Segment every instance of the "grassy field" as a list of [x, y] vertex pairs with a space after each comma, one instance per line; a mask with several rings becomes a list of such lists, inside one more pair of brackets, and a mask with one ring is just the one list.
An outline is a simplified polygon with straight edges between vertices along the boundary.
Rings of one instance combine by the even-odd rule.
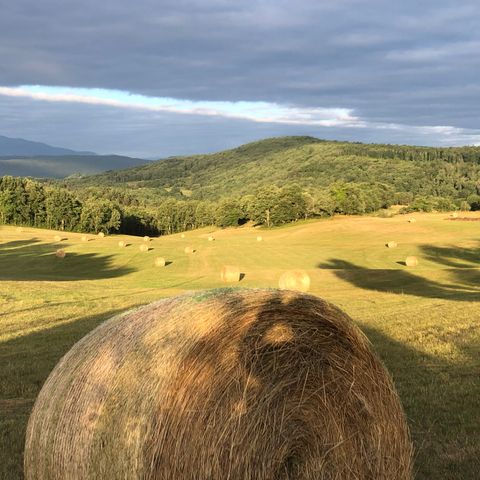
[[[24, 228], [21, 232], [13, 227], [0, 227], [0, 479], [22, 479], [22, 454], [25, 428], [34, 400], [47, 376], [59, 359], [75, 342], [101, 322], [119, 312], [164, 297], [190, 290], [222, 286], [219, 275], [222, 264], [238, 264], [245, 276], [239, 285], [243, 287], [276, 286], [282, 271], [298, 268], [307, 270], [312, 280], [312, 293], [333, 302], [350, 314], [368, 336], [393, 376], [407, 413], [416, 448], [416, 479], [475, 479], [480, 468], [480, 222], [448, 221], [448, 214], [415, 214], [416, 223], [408, 223], [406, 218], [343, 217], [262, 231], [263, 242], [256, 242], [258, 230], [248, 227], [218, 231], [207, 229], [153, 239], [148, 254], [139, 250], [142, 239], [124, 236], [90, 237], [92, 241], [82, 242], [81, 235]], [[413, 269], [402, 264], [407, 255], [416, 255], [421, 263]], [[163, 268], [154, 266], [155, 256], [163, 256], [171, 263]], [[61, 246], [68, 253], [65, 259], [55, 258], [54, 251]], [[387, 249], [384, 244], [391, 239], [399, 243], [397, 248]], [[190, 256], [184, 253], [185, 246], [192, 246], [197, 251]], [[119, 239], [129, 244], [126, 248], [118, 248]], [[57, 233], [65, 238], [59, 243], [53, 241]], [[213, 233], [215, 241], [206, 240]]]

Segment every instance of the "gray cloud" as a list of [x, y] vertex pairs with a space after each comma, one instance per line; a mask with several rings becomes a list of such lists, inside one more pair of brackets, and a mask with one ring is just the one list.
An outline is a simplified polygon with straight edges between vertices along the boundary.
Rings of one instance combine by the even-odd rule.
[[[195, 100], [264, 101], [313, 108], [347, 108], [367, 123], [366, 129], [328, 129], [282, 125], [259, 125], [244, 121], [118, 110], [113, 108], [75, 105], [56, 105], [30, 100], [0, 98], [0, 110], [6, 114], [0, 121], [0, 133], [10, 133], [54, 143], [55, 131], [64, 132], [63, 145], [87, 149], [154, 154], [173, 153], [174, 139], [182, 139], [175, 152], [186, 148], [185, 137], [193, 139], [188, 147], [194, 151], [218, 149], [270, 134], [311, 133], [324, 137], [363, 140], [444, 144], [477, 141], [480, 61], [477, 51], [480, 44], [480, 5], [477, 0], [428, 0], [424, 1], [346, 0], [322, 3], [315, 0], [262, 0], [239, 2], [223, 0], [136, 0], [77, 1], [67, 0], [17, 0], [3, 3], [0, 18], [0, 86], [31, 84], [113, 88], [142, 94]], [[420, 128], [426, 126], [449, 126], [464, 129], [446, 137]], [[398, 124], [417, 128], [375, 128], [376, 124]], [[126, 132], [131, 132], [132, 141], [143, 137], [142, 145], [127, 143]], [[68, 134], [67, 125], [76, 125], [78, 135]], [[56, 121], [62, 127], [57, 130], [51, 127]]]

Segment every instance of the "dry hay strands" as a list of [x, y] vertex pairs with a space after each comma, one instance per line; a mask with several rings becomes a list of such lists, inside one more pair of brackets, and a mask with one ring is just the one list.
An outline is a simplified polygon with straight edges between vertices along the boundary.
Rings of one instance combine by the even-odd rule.
[[310, 289], [311, 281], [308, 273], [302, 270], [291, 270], [283, 273], [279, 280], [279, 288], [283, 290], [295, 290], [303, 292], [306, 292]]
[[256, 237], [257, 242], [259, 242], [263, 241], [263, 237], [259, 235]]
[[192, 254], [196, 251], [195, 250], [193, 247], [189, 246], [188, 246], [184, 248], [184, 253], [188, 254]]
[[386, 244], [387, 248], [396, 248], [398, 246], [397, 242], [393, 241], [390, 241]]
[[415, 256], [408, 256], [405, 261], [405, 265], [409, 267], [414, 267], [418, 265], [418, 258]]
[[242, 275], [238, 266], [234, 265], [224, 265], [221, 270], [221, 278], [223, 282], [229, 283], [238, 282], [242, 279]]
[[208, 236], [208, 241], [211, 241], [209, 242], [214, 241], [215, 241], [215, 238], [212, 236]]
[[156, 267], [162, 267], [166, 266], [166, 259], [162, 257], [157, 257], [154, 262]]
[[104, 232], [100, 232], [96, 235], [100, 238], [104, 238], [105, 237], [105, 233]]
[[61, 249], [57, 249], [55, 253], [55, 256], [62, 259], [66, 257], [66, 253], [65, 250]]
[[118, 244], [119, 247], [122, 248], [126, 247], [126, 245], [125, 241], [119, 241]]
[[143, 244], [139, 246], [139, 250], [142, 252], [148, 252], [149, 250], [149, 246], [145, 244]]
[[63, 358], [50, 375], [38, 396], [27, 427], [24, 463], [26, 480], [145, 479], [218, 480], [222, 479], [293, 480], [341, 479], [346, 480], [411, 480], [411, 444], [404, 414], [391, 379], [365, 337], [346, 314], [321, 299], [300, 293], [274, 290], [220, 289], [165, 299], [106, 321], [76, 344]]
[[144, 236], [143, 239], [144, 242], [150, 242], [151, 240], [152, 239], [148, 236]]

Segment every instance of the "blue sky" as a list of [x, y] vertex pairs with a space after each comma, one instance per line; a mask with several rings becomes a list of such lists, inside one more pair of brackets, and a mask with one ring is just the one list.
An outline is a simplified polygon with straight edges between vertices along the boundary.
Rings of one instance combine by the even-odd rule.
[[480, 128], [477, 109], [480, 102], [480, 4], [476, 1], [435, 1], [339, 0], [332, 2], [313, 0], [265, 0], [233, 2], [228, 0], [126, 1], [16, 0], [1, 6], [0, 27], [0, 134], [31, 139], [76, 149], [156, 158], [172, 155], [216, 151], [273, 135], [310, 135], [327, 139], [432, 145], [480, 145]]

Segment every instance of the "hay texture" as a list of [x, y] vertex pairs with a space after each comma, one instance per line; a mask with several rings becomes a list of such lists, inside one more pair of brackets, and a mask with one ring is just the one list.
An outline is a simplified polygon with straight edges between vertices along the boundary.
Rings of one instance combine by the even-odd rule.
[[57, 365], [45, 383], [36, 401], [27, 428], [24, 463], [26, 480], [106, 479], [199, 480], [406, 480], [411, 478], [411, 447], [405, 418], [392, 381], [366, 339], [348, 317], [334, 306], [312, 296], [275, 290], [235, 290], [229, 289], [197, 293], [163, 300], [116, 317], [104, 323], [76, 344]]
[[416, 256], [408, 256], [405, 261], [405, 265], [409, 267], [414, 267], [418, 265], [418, 260]]
[[257, 242], [261, 242], [263, 240], [262, 235], [261, 237], [260, 235], [256, 237]]
[[294, 290], [303, 292], [307, 292], [310, 288], [311, 281], [308, 273], [302, 270], [291, 270], [283, 273], [279, 280], [279, 288], [283, 290]]
[[161, 257], [157, 257], [156, 259], [155, 257], [155, 266], [160, 267], [164, 267], [166, 265], [166, 261], [165, 258]]
[[139, 246], [139, 250], [142, 252], [148, 252], [149, 250], [149, 249], [148, 245], [144, 244], [143, 244]]
[[120, 248], [124, 248], [126, 245], [127, 244], [123, 241], [120, 241], [119, 240], [118, 245]]
[[239, 282], [241, 278], [241, 274], [240, 269], [238, 266], [230, 265], [224, 265], [221, 270], [221, 277], [222, 281], [228, 283]]
[[98, 235], [98, 237], [102, 238], [106, 237], [105, 236], [104, 232], [99, 232]]
[[61, 249], [57, 249], [55, 253], [55, 255], [57, 258], [61, 258], [61, 259], [65, 258], [66, 254], [65, 250]]
[[394, 241], [390, 241], [385, 245], [389, 248], [396, 248], [398, 246], [397, 242]]
[[190, 254], [194, 253], [195, 250], [190, 246], [188, 246], [184, 248], [184, 251], [186, 254]]

